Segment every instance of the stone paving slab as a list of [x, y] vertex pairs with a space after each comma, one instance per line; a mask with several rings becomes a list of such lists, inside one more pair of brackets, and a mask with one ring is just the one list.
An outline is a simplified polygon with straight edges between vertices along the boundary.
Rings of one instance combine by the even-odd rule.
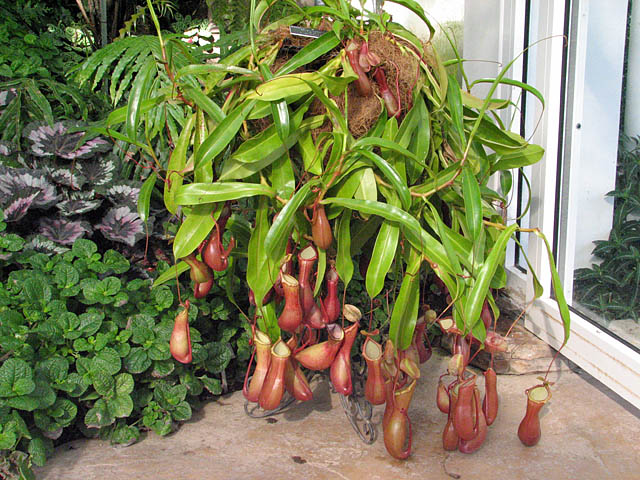
[[[564, 370], [552, 373], [549, 380], [557, 381], [551, 401], [545, 406], [542, 418], [542, 439], [536, 447], [528, 448], [519, 443], [516, 432], [526, 406], [524, 389], [537, 383], [535, 375], [502, 375], [498, 377], [500, 411], [495, 423], [490, 427], [484, 447], [473, 455], [445, 452], [441, 445], [441, 432], [447, 419], [435, 406], [435, 391], [439, 374], [445, 370], [446, 356], [436, 352], [431, 360], [422, 367], [422, 376], [409, 412], [414, 430], [413, 454], [406, 462], [395, 460], [387, 455], [381, 436], [374, 445], [364, 445], [352, 429], [342, 410], [337, 394], [331, 394], [327, 382], [313, 381], [314, 399], [306, 404], [296, 404], [272, 419], [250, 419], [243, 412], [244, 399], [239, 391], [207, 405], [170, 437], [161, 438], [150, 432], [140, 443], [124, 448], [115, 448], [101, 440], [79, 440], [59, 447], [46, 466], [37, 470], [37, 478], [45, 480], [113, 480], [286, 479], [443, 479], [551, 479], [640, 479], [640, 413], [597, 385], [585, 375]], [[382, 407], [376, 407], [374, 418], [381, 422]]]

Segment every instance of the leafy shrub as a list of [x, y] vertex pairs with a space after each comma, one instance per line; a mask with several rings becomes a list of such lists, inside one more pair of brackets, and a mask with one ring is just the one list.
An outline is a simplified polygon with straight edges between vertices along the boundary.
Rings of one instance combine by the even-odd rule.
[[74, 20], [69, 11], [54, 2], [34, 2], [19, 0], [15, 2], [1, 2], [0, 7], [0, 18], [4, 19], [0, 27], [0, 139], [19, 143], [24, 125], [35, 120], [45, 121], [52, 126], [55, 118], [87, 120], [94, 113], [104, 111], [104, 104], [100, 96], [67, 81], [67, 73], [84, 59], [84, 47], [78, 44], [78, 28], [74, 28]]
[[[187, 366], [174, 362], [169, 351], [169, 340], [175, 315], [176, 290], [167, 286], [150, 289], [151, 280], [140, 278], [121, 254], [112, 250], [100, 255], [94, 242], [80, 239], [64, 254], [49, 256], [30, 250], [19, 236], [2, 232], [0, 238], [0, 424], [0, 475], [8, 475], [7, 469], [24, 470], [31, 464], [42, 465], [58, 439], [69, 438], [79, 432], [90, 436], [97, 435], [114, 443], [129, 444], [138, 440], [142, 431], [151, 430], [163, 436], [174, 430], [177, 422], [188, 420], [203, 395], [221, 394], [225, 370], [236, 371], [232, 360], [245, 361], [249, 345], [239, 320], [229, 314], [231, 307], [220, 292], [228, 280], [220, 275], [213, 290], [219, 293], [208, 305], [190, 298], [191, 340], [193, 344], [193, 363]], [[0, 221], [0, 231], [7, 225]]]
[[1, 2], [0, 7], [0, 14], [3, 20], [0, 30], [0, 78], [10, 79], [32, 77], [47, 78], [62, 81], [69, 67], [82, 59], [81, 53], [75, 49], [65, 34], [62, 23], [71, 24], [73, 20], [68, 10], [59, 6], [48, 6], [43, 2], [32, 2], [25, 0], [18, 0], [14, 2]]
[[[120, 161], [115, 155], [105, 152], [111, 149], [111, 144], [98, 136], [76, 147], [83, 134], [76, 123], [56, 122], [53, 127], [40, 123], [31, 124], [24, 132], [28, 150], [17, 158], [21, 168], [4, 166], [0, 155], [0, 207], [4, 209], [6, 221], [15, 226], [14, 231], [30, 233], [29, 241], [39, 236], [59, 246], [71, 245], [79, 238], [92, 235], [98, 230], [107, 241], [125, 244], [131, 247], [145, 236], [146, 229], [136, 210], [137, 200], [143, 183], [122, 178]], [[51, 249], [45, 249], [40, 241], [40, 251], [51, 252]], [[153, 216], [147, 222], [153, 223]]]

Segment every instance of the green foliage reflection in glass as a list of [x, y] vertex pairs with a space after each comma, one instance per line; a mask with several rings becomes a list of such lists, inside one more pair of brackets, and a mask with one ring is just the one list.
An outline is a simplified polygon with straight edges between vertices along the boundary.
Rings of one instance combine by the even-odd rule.
[[615, 201], [613, 225], [607, 240], [596, 240], [593, 255], [601, 260], [601, 264], [593, 264], [591, 268], [577, 269], [574, 276], [575, 286], [575, 299], [585, 306], [604, 316], [606, 320], [629, 318], [639, 321], [640, 289], [640, 221], [637, 217], [640, 213], [640, 137], [622, 138], [620, 143], [616, 187], [614, 191], [608, 193]]

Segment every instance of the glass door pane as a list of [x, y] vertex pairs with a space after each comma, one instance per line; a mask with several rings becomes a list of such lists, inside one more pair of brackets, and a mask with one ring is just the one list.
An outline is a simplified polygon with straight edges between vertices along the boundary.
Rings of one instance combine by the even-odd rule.
[[622, 134], [625, 125], [632, 136], [633, 121], [621, 122], [621, 104], [631, 119], [639, 115], [637, 95], [631, 87], [632, 76], [636, 75], [635, 85], [640, 82], [640, 48], [633, 57], [631, 51], [640, 40], [639, 15], [629, 16], [631, 1], [612, 2], [590, 2], [584, 43], [577, 43], [576, 55], [582, 58], [584, 71], [583, 87], [575, 90], [574, 116], [566, 126], [572, 140], [564, 166], [563, 179], [560, 245], [565, 244], [566, 289], [574, 309], [629, 344], [640, 348], [640, 327], [638, 323], [640, 296], [640, 151], [637, 143]]

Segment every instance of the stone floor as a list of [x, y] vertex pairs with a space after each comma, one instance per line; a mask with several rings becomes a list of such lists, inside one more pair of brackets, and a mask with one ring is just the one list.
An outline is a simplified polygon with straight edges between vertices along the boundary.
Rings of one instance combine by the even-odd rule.
[[[446, 453], [441, 447], [441, 432], [447, 419], [435, 406], [435, 390], [438, 376], [444, 369], [446, 358], [437, 352], [422, 369], [422, 376], [409, 413], [413, 424], [413, 455], [406, 461], [397, 461], [388, 456], [381, 438], [373, 445], [366, 445], [356, 436], [342, 410], [337, 394], [330, 393], [328, 384], [319, 380], [313, 382], [314, 400], [305, 404], [294, 404], [283, 413], [270, 419], [251, 419], [244, 414], [242, 393], [236, 392], [209, 404], [171, 436], [164, 438], [151, 434], [135, 445], [125, 448], [113, 448], [106, 442], [95, 440], [79, 440], [60, 447], [44, 469], [37, 469], [37, 478], [50, 480], [135, 479], [305, 479], [501, 479], [640, 479], [640, 413], [582, 373], [562, 370], [551, 374], [550, 379], [556, 382], [552, 399], [544, 408], [542, 418], [542, 439], [536, 447], [527, 448], [518, 441], [516, 431], [525, 409], [524, 389], [537, 383], [535, 375], [500, 375], [498, 379], [500, 398], [500, 411], [496, 422], [491, 426], [484, 446], [476, 454]], [[377, 406], [373, 418], [380, 421], [382, 409]]]

